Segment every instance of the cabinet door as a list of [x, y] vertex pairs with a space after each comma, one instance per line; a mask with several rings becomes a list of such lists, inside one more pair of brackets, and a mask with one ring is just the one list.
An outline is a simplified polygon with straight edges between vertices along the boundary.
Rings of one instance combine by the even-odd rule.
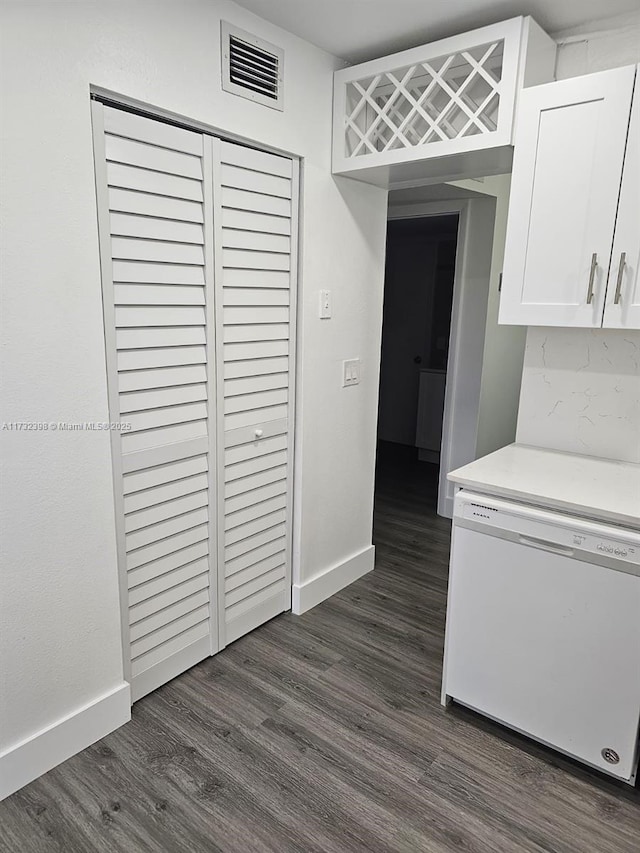
[[637, 78], [635, 89], [624, 166], [622, 184], [615, 231], [614, 246], [607, 290], [604, 323], [604, 327], [640, 329], [640, 278], [638, 272], [640, 264], [640, 80]]
[[295, 316], [295, 288], [297, 171], [292, 160], [216, 139], [214, 146], [215, 253], [216, 257], [216, 324], [218, 355], [218, 390], [219, 470], [224, 473], [219, 482], [219, 641], [221, 648], [291, 606], [291, 521]]
[[635, 71], [633, 66], [531, 88], [522, 92], [517, 127], [499, 321], [503, 323], [550, 326], [599, 327], [602, 322], [606, 285], [610, 262]]

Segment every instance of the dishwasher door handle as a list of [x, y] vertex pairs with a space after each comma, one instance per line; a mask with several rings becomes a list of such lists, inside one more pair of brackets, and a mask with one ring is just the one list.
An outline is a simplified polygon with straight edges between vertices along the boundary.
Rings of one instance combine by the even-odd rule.
[[574, 550], [570, 547], [555, 543], [550, 542], [521, 534], [518, 534], [518, 541], [522, 544], [542, 550], [565, 556], [573, 556]]

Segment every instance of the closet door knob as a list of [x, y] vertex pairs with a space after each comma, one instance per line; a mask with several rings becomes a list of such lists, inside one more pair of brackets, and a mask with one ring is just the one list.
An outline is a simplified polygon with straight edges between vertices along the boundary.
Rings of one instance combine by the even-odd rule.
[[256, 439], [257, 439], [261, 438], [263, 434], [263, 430], [261, 429], [257, 429], [254, 431], [254, 435]]

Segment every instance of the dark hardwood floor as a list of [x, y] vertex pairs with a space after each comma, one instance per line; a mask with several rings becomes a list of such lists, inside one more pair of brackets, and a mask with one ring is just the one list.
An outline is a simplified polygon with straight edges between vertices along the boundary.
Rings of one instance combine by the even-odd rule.
[[375, 523], [376, 571], [301, 617], [281, 616], [134, 705], [132, 721], [0, 804], [0, 850], [12, 853], [141, 851], [251, 853], [255, 851], [358, 853], [451, 853], [637, 853], [640, 849], [640, 792], [608, 780], [464, 710], [442, 708], [439, 701], [450, 524], [435, 514], [436, 482], [432, 466], [412, 464], [413, 451], [386, 449], [380, 458]]

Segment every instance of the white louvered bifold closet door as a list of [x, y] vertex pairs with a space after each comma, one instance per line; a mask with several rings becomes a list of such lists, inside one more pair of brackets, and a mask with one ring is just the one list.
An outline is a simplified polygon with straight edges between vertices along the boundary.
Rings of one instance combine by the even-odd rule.
[[214, 177], [216, 284], [216, 335], [218, 359], [218, 421], [219, 429], [218, 464], [224, 471], [224, 482], [220, 482], [218, 496], [219, 529], [218, 578], [220, 602], [219, 635], [220, 648], [286, 609], [291, 605], [291, 520], [295, 319], [295, 260], [298, 184], [297, 164], [288, 159], [215, 139], [214, 146]]
[[215, 417], [211, 416], [215, 387], [212, 307], [213, 245], [210, 139], [202, 135], [93, 102], [93, 117], [111, 419], [131, 424], [130, 431], [113, 434], [112, 442], [119, 556], [124, 581], [121, 585], [126, 665], [135, 700], [217, 650], [217, 616], [215, 512]]

